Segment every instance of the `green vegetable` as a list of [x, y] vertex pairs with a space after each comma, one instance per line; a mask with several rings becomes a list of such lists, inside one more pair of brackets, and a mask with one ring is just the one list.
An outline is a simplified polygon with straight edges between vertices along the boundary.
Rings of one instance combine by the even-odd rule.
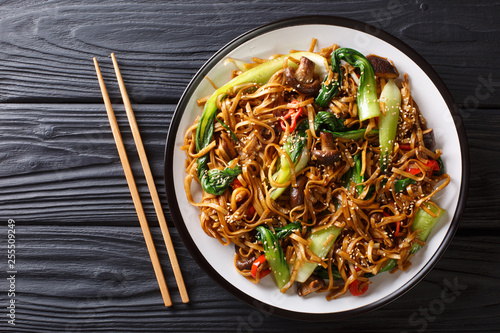
[[336, 52], [333, 52], [331, 59], [331, 69], [333, 74], [337, 76], [337, 80], [332, 80], [328, 86], [325, 85], [325, 81], [329, 78], [325, 77], [324, 81], [318, 95], [315, 100], [315, 103], [321, 107], [326, 107], [331, 99], [338, 93], [341, 86], [342, 86], [342, 82], [343, 78], [342, 73], [339, 57], [335, 56]]
[[309, 129], [309, 124], [308, 119], [304, 119], [298, 123], [296, 127], [296, 131], [297, 133], [304, 132]]
[[401, 100], [400, 90], [391, 78], [386, 84], [383, 89], [380, 96], [380, 101], [385, 104], [385, 115], [382, 113], [379, 118], [379, 128], [380, 132], [379, 134], [381, 153], [380, 161], [381, 171], [385, 172], [389, 163], [389, 159], [393, 149], [396, 136]]
[[219, 195], [223, 193], [231, 184], [237, 177], [241, 172], [241, 167], [237, 166], [233, 168], [226, 168], [222, 170], [216, 169], [209, 170], [205, 168], [202, 175], [198, 175], [203, 189], [208, 193]]
[[[342, 120], [338, 118], [334, 115], [326, 111], [319, 111], [314, 120], [315, 132], [318, 133], [322, 131], [331, 133], [334, 138], [341, 138], [351, 140], [358, 140], [363, 139], [366, 131], [365, 129], [360, 129], [347, 131], [347, 128], [344, 124]], [[308, 121], [302, 121], [297, 127], [297, 131], [304, 131], [309, 128]], [[368, 134], [368, 136], [374, 136], [379, 134], [379, 130], [373, 128]]]
[[368, 60], [359, 52], [348, 48], [340, 48], [334, 52], [339, 58], [344, 60], [353, 66], [360, 69], [360, 77], [357, 96], [358, 113], [360, 121], [379, 116], [380, 114], [380, 110], [377, 96], [375, 75], [373, 68]]
[[[297, 131], [288, 137], [286, 142], [283, 146], [284, 153], [288, 154], [294, 166], [295, 172], [299, 172], [306, 167], [310, 156], [310, 152], [306, 145], [307, 145], [307, 132], [297, 132]], [[290, 180], [291, 176], [290, 166], [285, 156], [283, 154], [280, 158], [279, 170], [275, 173], [273, 177], [276, 182], [282, 184]], [[286, 187], [280, 187], [273, 190], [270, 197], [275, 201], [286, 189]]]
[[359, 184], [363, 182], [364, 182], [364, 176], [361, 172], [362, 166], [361, 154], [357, 154], [353, 157], [355, 165], [352, 169], [352, 173], [347, 185], [346, 188], [349, 189], [352, 183], [356, 185], [356, 190], [359, 196], [362, 192], [365, 186], [361, 185], [357, 185]]
[[[332, 134], [334, 138], [340, 138], [352, 140], [358, 140], [363, 139], [366, 131], [365, 129], [361, 129], [353, 130], [348, 131], [342, 120], [338, 118], [333, 114], [329, 112], [325, 111], [319, 111], [314, 120], [315, 133], [324, 132], [328, 132]], [[297, 127], [297, 132], [299, 129], [305, 130], [309, 128], [308, 121], [302, 121]], [[368, 134], [368, 136], [374, 136], [379, 134], [379, 130], [373, 128]]]
[[404, 191], [410, 184], [414, 184], [418, 183], [414, 180], [410, 178], [406, 178], [401, 180], [396, 180], [394, 183], [395, 192], [398, 193]]
[[[353, 158], [355, 165], [348, 170], [343, 176], [341, 182], [342, 186], [348, 190], [350, 190], [352, 184], [356, 185], [356, 190], [359, 195], [363, 191], [364, 187], [363, 185], [357, 185], [364, 181], [364, 175], [361, 175], [362, 162], [361, 158], [361, 154], [356, 154]], [[340, 202], [336, 202], [336, 209], [340, 209]]]
[[333, 52], [331, 60], [332, 68], [332, 72], [339, 74], [337, 80], [328, 86], [323, 85], [316, 100], [317, 105], [324, 107], [328, 104], [329, 100], [337, 94], [342, 83], [342, 75], [340, 67], [340, 60], [344, 60], [351, 65], [360, 69], [360, 77], [358, 89], [357, 100], [359, 119], [362, 121], [371, 118], [380, 116], [380, 110], [377, 96], [375, 75], [373, 68], [370, 63], [362, 54], [355, 50], [348, 48], [340, 48]]
[[[328, 270], [325, 268], [321, 266], [319, 266], [314, 270], [314, 274], [323, 279], [329, 279], [329, 277]], [[332, 266], [332, 275], [335, 281], [336, 280], [343, 280], [342, 277], [339, 272], [337, 267], [333, 265]]]
[[[313, 233], [307, 238], [310, 242], [309, 248], [314, 254], [323, 259], [327, 256], [333, 245], [336, 239], [340, 233], [342, 229], [334, 226], [332, 226]], [[300, 268], [298, 272], [296, 277], [296, 281], [301, 282], [306, 281], [313, 272], [318, 265], [318, 264], [305, 262]], [[333, 236], [325, 247], [325, 243], [332, 234]]]
[[[422, 209], [419, 209], [416, 214], [413, 222], [411, 226], [414, 231], [419, 230], [418, 234], [418, 238], [423, 241], [426, 241], [431, 232], [433, 228], [440, 219], [446, 212], [443, 208], [437, 208], [433, 205], [427, 205], [426, 207], [438, 216], [434, 217]], [[417, 252], [422, 246], [418, 244], [414, 244], [411, 250], [412, 254], [413, 253]]]
[[234, 132], [228, 127], [230, 126], [228, 126], [218, 118], [216, 117], [215, 119], [229, 132], [232, 138], [235, 142], [238, 142], [238, 139]]
[[302, 225], [300, 221], [296, 221], [296, 222], [291, 223], [283, 227], [281, 227], [275, 228], [276, 236], [278, 239], [282, 239], [287, 237], [294, 231], [301, 228], [303, 226]]
[[321, 131], [334, 132], [343, 132], [347, 131], [347, 127], [344, 125], [344, 121], [340, 119], [332, 113], [325, 111], [319, 111], [315, 117], [314, 122], [315, 132], [320, 133]]
[[[377, 274], [379, 274], [383, 272], [389, 271], [396, 267], [397, 265], [397, 261], [398, 260], [390, 258], [386, 263], [378, 272]], [[374, 274], [370, 273], [366, 273], [364, 276], [364, 277], [369, 278], [375, 276]]]
[[[236, 77], [215, 91], [207, 101], [197, 127], [195, 144], [197, 153], [209, 145], [213, 138], [214, 122], [217, 111], [217, 101], [219, 97], [226, 95], [238, 87], [239, 85], [248, 83], [265, 84], [275, 72], [282, 68], [285, 57], [300, 59], [301, 56], [305, 56], [316, 64], [315, 68], [315, 72], [322, 74], [326, 74], [328, 64], [324, 58], [318, 54], [307, 52], [297, 52], [289, 55], [276, 58], [266, 62], [247, 71]], [[236, 167], [232, 173], [225, 170], [217, 170], [208, 172], [208, 155], [198, 158], [198, 167], [197, 174], [203, 188], [207, 193], [218, 195], [224, 192], [225, 188], [227, 188], [235, 178], [234, 174], [240, 173]], [[299, 66], [294, 62], [289, 60], [288, 65], [294, 67]]]
[[434, 175], [439, 176], [445, 173], [444, 163], [443, 162], [441, 156], [435, 161], [437, 161], [439, 168], [439, 170], [434, 170]]
[[268, 229], [263, 226], [259, 226], [255, 229], [259, 232], [259, 237], [263, 244], [265, 257], [268, 262], [270, 266], [277, 283], [280, 290], [289, 282], [290, 278], [290, 274], [289, 267], [285, 259], [282, 249], [280, 245], [277, 237]]
[[[352, 140], [356, 141], [364, 138], [364, 135], [366, 131], [365, 129], [357, 129], [359, 130], [355, 130], [343, 132], [331, 132], [334, 138], [340, 138]], [[379, 134], [379, 130], [373, 129], [368, 134], [368, 136], [374, 136]]]
[[378, 273], [379, 273], [392, 270], [393, 268], [397, 266], [397, 260], [395, 259], [389, 259], [389, 260], [384, 267], [381, 268]]

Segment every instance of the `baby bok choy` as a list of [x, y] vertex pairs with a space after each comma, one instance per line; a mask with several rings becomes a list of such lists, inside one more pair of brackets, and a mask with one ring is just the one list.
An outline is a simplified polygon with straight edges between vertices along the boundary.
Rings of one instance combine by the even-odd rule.
[[284, 292], [283, 287], [289, 282], [291, 275], [290, 276], [289, 266], [286, 260], [282, 249], [277, 236], [273, 232], [267, 228], [263, 226], [258, 226], [256, 229], [259, 237], [263, 244], [265, 257], [269, 265], [277, 283], [280, 291]]
[[[422, 208], [418, 209], [413, 222], [411, 226], [414, 231], [418, 231], [418, 240], [426, 241], [434, 227], [441, 218], [445, 214], [446, 210], [443, 209], [436, 206], [427, 204], [425, 207], [431, 211], [433, 215], [430, 214], [423, 209]], [[422, 246], [418, 244], [414, 244], [412, 247], [411, 252], [414, 253], [418, 251]]]
[[[308, 238], [309, 243], [309, 249], [317, 256], [323, 259], [327, 256], [333, 245], [336, 239], [340, 233], [342, 229], [334, 226], [331, 226], [312, 233]], [[295, 280], [299, 282], [305, 282], [318, 266], [318, 264], [316, 263], [305, 262], [300, 268], [298, 272]]]
[[[288, 182], [291, 178], [291, 167], [293, 167], [296, 173], [300, 171], [306, 167], [310, 158], [310, 151], [307, 146], [307, 135], [306, 131], [297, 131], [289, 136], [283, 147], [283, 151], [284, 153], [280, 158], [279, 165], [279, 169], [273, 176], [273, 178], [277, 183], [282, 184]], [[276, 200], [285, 191], [287, 187], [278, 187], [271, 191], [271, 199]], [[290, 166], [286, 157], [284, 154], [287, 154], [294, 165]]]
[[[328, 132], [332, 134], [333, 138], [339, 138], [351, 140], [359, 140], [364, 138], [366, 131], [365, 129], [349, 130], [345, 125], [343, 120], [338, 118], [333, 114], [329, 112], [325, 111], [319, 111], [314, 120], [314, 127], [316, 133], [324, 132]], [[365, 135], [370, 136], [375, 136], [379, 134], [379, 130], [373, 129]]]
[[339, 92], [339, 88], [342, 84], [342, 74], [340, 60], [343, 60], [355, 67], [360, 69], [360, 76], [357, 97], [358, 112], [360, 121], [380, 116], [380, 110], [377, 95], [375, 75], [373, 67], [367, 59], [358, 51], [348, 48], [340, 48], [332, 53], [331, 64], [333, 73], [337, 75], [337, 79], [328, 85], [323, 84], [321, 89], [315, 101], [319, 106], [325, 107], [331, 99]]
[[384, 110], [383, 111], [379, 118], [379, 136], [381, 152], [380, 161], [381, 172], [386, 172], [389, 162], [390, 156], [392, 152], [396, 135], [398, 123], [401, 101], [401, 97], [400, 90], [391, 78], [385, 85], [380, 96], [380, 104]]
[[[226, 95], [236, 89], [239, 85], [249, 83], [255, 83], [261, 85], [267, 83], [271, 76], [282, 67], [287, 57], [297, 59], [304, 56], [316, 64], [315, 71], [323, 77], [327, 71], [328, 64], [325, 58], [317, 54], [309, 52], [298, 52], [279, 57], [261, 64], [239, 75], [215, 91], [207, 101], [204, 108], [196, 130], [196, 138], [195, 142], [197, 152], [199, 152], [208, 146], [213, 138], [214, 122], [217, 112], [217, 100], [222, 96]], [[242, 171], [239, 167], [231, 168], [208, 170], [208, 164], [209, 156], [206, 154], [197, 160], [198, 165], [197, 174], [204, 191], [211, 194], [220, 195]], [[299, 66], [295, 62], [288, 60], [287, 65], [293, 67]]]

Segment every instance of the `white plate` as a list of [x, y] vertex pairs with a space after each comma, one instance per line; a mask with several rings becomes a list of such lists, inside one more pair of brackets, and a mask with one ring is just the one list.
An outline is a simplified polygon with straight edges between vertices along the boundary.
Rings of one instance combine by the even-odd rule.
[[[188, 86], [178, 105], [169, 130], [165, 158], [165, 184], [170, 210], [177, 228], [185, 244], [202, 268], [221, 285], [243, 301], [276, 314], [297, 319], [312, 320], [328, 320], [356, 314], [373, 309], [397, 298], [422, 279], [442, 255], [453, 236], [465, 204], [468, 181], [468, 152], [463, 126], [451, 96], [443, 83], [427, 62], [408, 46], [396, 38], [376, 28], [356, 21], [341, 18], [320, 16], [293, 18], [264, 26], [242, 35], [218, 51], [199, 71]], [[326, 301], [324, 293], [298, 297], [293, 287], [285, 294], [280, 293], [272, 279], [265, 279], [256, 285], [248, 281], [237, 272], [233, 265], [234, 246], [224, 247], [216, 240], [206, 235], [200, 226], [198, 209], [189, 205], [184, 190], [185, 164], [185, 152], [180, 150], [185, 131], [201, 113], [202, 108], [197, 106], [196, 100], [215, 91], [205, 77], [209, 77], [218, 87], [229, 81], [233, 66], [224, 65], [224, 59], [229, 57], [249, 61], [254, 57], [266, 58], [275, 53], [287, 54], [292, 49], [307, 50], [313, 37], [318, 40], [317, 49], [336, 43], [341, 46], [355, 49], [364, 54], [375, 54], [392, 59], [401, 74], [408, 73], [412, 95], [429, 124], [433, 128], [437, 146], [445, 152], [442, 157], [447, 172], [451, 177], [451, 183], [434, 198], [447, 212], [434, 229], [425, 247], [420, 250], [412, 260], [412, 266], [406, 271], [393, 274], [381, 274], [373, 278], [367, 293], [357, 298], [347, 294], [336, 300]], [[201, 193], [201, 188], [195, 186], [195, 192]]]

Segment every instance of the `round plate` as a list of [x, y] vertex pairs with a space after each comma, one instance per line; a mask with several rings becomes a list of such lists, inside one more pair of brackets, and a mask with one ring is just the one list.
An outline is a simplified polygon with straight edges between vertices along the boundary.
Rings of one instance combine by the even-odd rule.
[[[456, 231], [465, 203], [468, 184], [468, 152], [464, 128], [451, 95], [439, 77], [427, 62], [405, 43], [375, 27], [353, 20], [335, 17], [316, 16], [294, 18], [276, 22], [253, 30], [237, 38], [218, 51], [199, 71], [191, 81], [180, 100], [169, 129], [165, 157], [165, 185], [170, 210], [179, 233], [189, 251], [206, 273], [227, 290], [240, 299], [262, 310], [290, 318], [306, 320], [333, 320], [368, 311], [388, 303], [406, 292], [426, 275], [441, 257]], [[209, 95], [215, 90], [205, 77], [210, 78], [218, 87], [229, 81], [233, 66], [224, 64], [224, 59], [229, 57], [250, 62], [252, 57], [266, 58], [271, 55], [279, 53], [285, 54], [292, 50], [307, 50], [313, 37], [317, 39], [317, 49], [334, 44], [355, 49], [364, 54], [375, 54], [392, 60], [401, 74], [408, 73], [412, 95], [429, 124], [433, 128], [437, 145], [444, 153], [442, 158], [447, 172], [451, 177], [451, 183], [435, 197], [435, 202], [448, 211], [434, 229], [425, 247], [420, 250], [412, 260], [412, 265], [406, 272], [399, 271], [394, 274], [381, 274], [371, 279], [372, 283], [366, 295], [355, 297], [347, 294], [335, 300], [326, 301], [324, 292], [299, 298], [292, 287], [286, 294], [280, 293], [272, 278], [263, 279], [259, 284], [253, 284], [238, 273], [233, 264], [234, 246], [224, 246], [204, 233], [199, 223], [199, 210], [188, 203], [184, 189], [185, 168], [185, 152], [181, 150], [185, 131], [201, 113], [202, 108], [197, 106], [196, 99]], [[201, 189], [197, 184], [193, 184], [194, 197], [201, 198]]]

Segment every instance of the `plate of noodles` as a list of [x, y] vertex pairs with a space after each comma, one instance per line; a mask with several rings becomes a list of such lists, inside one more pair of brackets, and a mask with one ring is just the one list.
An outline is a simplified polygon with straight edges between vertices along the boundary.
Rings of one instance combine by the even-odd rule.
[[180, 100], [170, 126], [165, 153], [165, 184], [171, 214], [185, 245], [206, 273], [241, 300], [275, 314], [301, 320], [330, 320], [358, 314], [379, 307], [401, 296], [425, 276], [443, 254], [455, 233], [465, 204], [468, 181], [468, 154], [464, 129], [450, 93], [429, 64], [405, 43], [375, 27], [353, 20], [335, 17], [316, 16], [286, 19], [255, 29], [235, 39], [218, 51], [195, 75]]

